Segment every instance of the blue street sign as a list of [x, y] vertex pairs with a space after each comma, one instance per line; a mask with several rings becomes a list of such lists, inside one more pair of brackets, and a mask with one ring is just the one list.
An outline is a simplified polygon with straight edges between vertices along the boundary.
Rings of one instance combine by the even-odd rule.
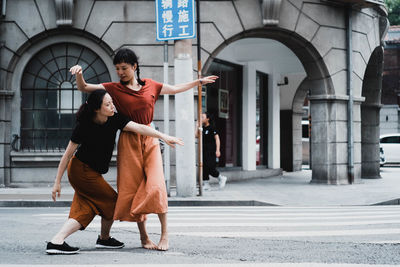
[[195, 9], [194, 0], [156, 0], [156, 22], [157, 32], [156, 41], [163, 41], [181, 39], [188, 39], [195, 38]]

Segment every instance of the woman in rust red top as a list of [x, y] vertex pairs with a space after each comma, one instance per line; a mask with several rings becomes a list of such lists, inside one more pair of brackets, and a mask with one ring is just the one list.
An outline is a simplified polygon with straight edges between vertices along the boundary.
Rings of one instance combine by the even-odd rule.
[[[117, 181], [118, 197], [114, 215], [114, 220], [137, 222], [143, 247], [149, 249], [168, 250], [167, 218], [168, 204], [163, 172], [162, 161], [158, 139], [153, 138], [134, 133], [121, 132], [118, 144], [117, 166], [118, 170]], [[114, 58], [114, 64], [121, 82], [115, 82], [99, 84], [86, 84], [82, 74], [82, 68], [78, 65], [71, 68], [72, 74], [76, 74], [77, 87], [80, 91], [89, 92], [98, 89], [105, 89], [111, 96], [118, 111], [137, 123], [150, 124], [153, 119], [154, 105], [160, 94], [174, 94], [186, 91], [198, 85], [212, 83], [219, 77], [209, 76], [187, 83], [176, 85], [163, 84], [150, 79], [140, 79], [140, 71], [137, 57], [131, 49], [120, 49]], [[146, 217], [148, 213], [157, 213], [161, 224], [161, 237], [158, 246], [150, 240], [145, 227]]]

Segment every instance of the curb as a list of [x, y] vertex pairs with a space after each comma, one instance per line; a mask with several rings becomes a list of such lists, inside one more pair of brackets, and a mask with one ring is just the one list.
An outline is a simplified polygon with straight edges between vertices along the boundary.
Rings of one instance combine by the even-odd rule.
[[[274, 204], [259, 201], [251, 200], [222, 200], [218, 201], [210, 200], [168, 200], [168, 207], [197, 206], [279, 206]], [[51, 201], [26, 200], [20, 201], [22, 200], [8, 200], [4, 201], [0, 201], [0, 207], [61, 207], [70, 207], [72, 201], [59, 201], [55, 202]]]
[[400, 205], [400, 199], [398, 198], [399, 199], [395, 199], [387, 201], [377, 203], [375, 204], [371, 204], [375, 206], [376, 205]]

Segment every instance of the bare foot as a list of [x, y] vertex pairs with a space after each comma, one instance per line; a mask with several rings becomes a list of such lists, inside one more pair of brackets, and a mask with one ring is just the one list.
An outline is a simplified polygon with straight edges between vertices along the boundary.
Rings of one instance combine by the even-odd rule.
[[169, 247], [169, 242], [167, 237], [163, 238], [161, 238], [158, 245], [158, 250], [163, 251], [167, 251]]
[[148, 238], [144, 239], [141, 239], [142, 247], [146, 249], [153, 250], [154, 250], [158, 249], [157, 245]]

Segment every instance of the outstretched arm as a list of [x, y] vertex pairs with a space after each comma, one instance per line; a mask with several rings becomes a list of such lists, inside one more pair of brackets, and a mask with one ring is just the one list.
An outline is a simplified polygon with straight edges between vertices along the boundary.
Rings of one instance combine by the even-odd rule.
[[154, 137], [160, 139], [161, 139], [171, 147], [175, 147], [175, 144], [184, 145], [184, 144], [181, 138], [179, 138], [167, 135], [156, 130], [148, 126], [130, 121], [123, 129], [123, 131], [129, 131], [139, 133], [139, 134]]
[[53, 201], [56, 201], [56, 196], [60, 197], [61, 191], [61, 180], [69, 162], [78, 146], [79, 145], [75, 143], [71, 141], [70, 141], [59, 163], [56, 178], [53, 186], [52, 193], [52, 197]]
[[82, 67], [80, 65], [76, 65], [72, 67], [71, 66], [70, 71], [72, 75], [76, 75], [76, 81], [78, 90], [84, 92], [89, 93], [95, 90], [101, 89], [105, 90], [104, 86], [101, 84], [90, 84], [86, 83], [83, 77], [82, 71]]
[[195, 80], [191, 82], [180, 84], [175, 85], [163, 84], [160, 94], [170, 94], [172, 95], [186, 91], [200, 84], [203, 85], [211, 83], [214, 83], [218, 76], [214, 76], [209, 76]]

